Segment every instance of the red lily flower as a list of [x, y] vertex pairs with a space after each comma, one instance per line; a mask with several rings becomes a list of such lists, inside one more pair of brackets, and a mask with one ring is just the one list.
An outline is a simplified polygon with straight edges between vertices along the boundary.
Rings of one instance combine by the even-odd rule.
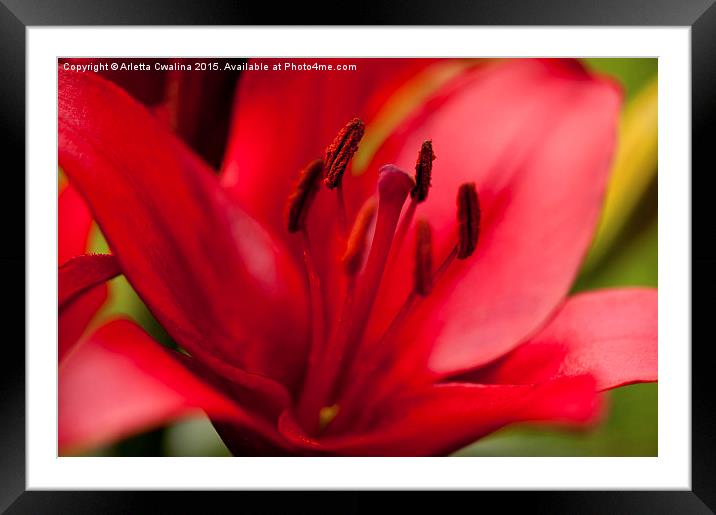
[[528, 420], [583, 425], [599, 418], [601, 391], [629, 383], [656, 380], [656, 290], [638, 288], [592, 292], [565, 298], [596, 225], [613, 148], [620, 96], [613, 84], [589, 74], [572, 60], [517, 60], [468, 69], [443, 85], [388, 136], [361, 175], [345, 172], [366, 127], [354, 115], [370, 124], [399, 85], [434, 64], [418, 60], [362, 60], [356, 74], [287, 73], [246, 73], [240, 81], [231, 139], [219, 181], [212, 170], [120, 88], [95, 75], [59, 71], [59, 163], [87, 202], [114, 255], [80, 257], [60, 267], [60, 304], [80, 301], [89, 289], [121, 271], [184, 352], [168, 351], [129, 320], [113, 320], [82, 340], [61, 360], [59, 375], [59, 448], [64, 449], [103, 442], [203, 409], [234, 454], [435, 455], [449, 453], [505, 425]]

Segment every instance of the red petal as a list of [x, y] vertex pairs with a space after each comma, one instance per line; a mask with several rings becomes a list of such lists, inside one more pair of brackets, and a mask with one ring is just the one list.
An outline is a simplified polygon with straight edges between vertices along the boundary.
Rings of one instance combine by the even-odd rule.
[[213, 381], [225, 391], [230, 392], [232, 397], [244, 407], [269, 419], [275, 421], [280, 413], [291, 403], [290, 395], [285, 386], [269, 377], [258, 374], [251, 374], [214, 357], [210, 354], [196, 351], [191, 358], [183, 356], [181, 358], [184, 364], [197, 375]]
[[364, 433], [326, 438], [319, 441], [307, 439], [285, 415], [280, 427], [284, 435], [296, 444], [311, 451], [346, 455], [411, 456], [448, 454], [510, 423], [529, 421], [543, 421], [572, 424], [585, 424], [593, 421], [599, 413], [599, 398], [594, 387], [594, 379], [587, 375], [558, 379], [535, 385], [480, 385], [453, 383], [434, 385], [423, 391], [396, 397], [377, 413], [378, 420], [370, 430]]
[[[58, 261], [60, 265], [72, 258], [84, 254], [88, 248], [90, 232], [92, 225], [92, 218], [84, 201], [78, 192], [68, 183], [62, 190], [58, 197]], [[103, 284], [93, 288], [84, 295], [65, 307], [59, 315], [58, 328], [58, 356], [60, 361], [69, 349], [75, 344], [85, 330], [90, 321], [107, 297], [107, 287]]]
[[[121, 63], [129, 65], [126, 69], [112, 70], [110, 65], [117, 62], [117, 58], [72, 58], [60, 60], [61, 66], [90, 66], [89, 71], [96, 70], [102, 76], [118, 85], [139, 101], [150, 107], [154, 115], [196, 151], [216, 165], [220, 164], [228, 130], [229, 114], [226, 106], [231, 99], [238, 72], [201, 73], [196, 70], [169, 70], [173, 66], [193, 66], [198, 62], [208, 63], [209, 59], [153, 59], [150, 63], [145, 59], [121, 59]], [[133, 67], [150, 64], [151, 69], [139, 71]], [[162, 68], [157, 70], [153, 63], [158, 63]]]
[[[209, 73], [199, 72], [194, 68], [190, 70], [174, 70], [167, 73], [166, 99], [163, 105], [153, 112], [165, 117], [168, 127], [192, 148], [201, 155], [214, 167], [220, 166], [227, 141], [231, 112], [227, 107], [231, 104], [239, 71], [224, 71]], [[211, 59], [171, 59], [172, 64], [194, 66], [198, 62], [209, 64]]]
[[74, 257], [60, 266], [58, 270], [58, 304], [60, 310], [86, 291], [115, 277], [121, 273], [118, 262], [113, 255], [103, 254], [92, 254]]
[[58, 314], [58, 360], [61, 362], [78, 341], [88, 326], [90, 322], [107, 297], [107, 286], [103, 283], [85, 292], [85, 293], [68, 304]]
[[[368, 123], [379, 104], [407, 78], [432, 61], [415, 59], [321, 59], [321, 65], [357, 64], [358, 70], [347, 72], [295, 72], [284, 71], [246, 72], [239, 82], [233, 124], [223, 168], [223, 182], [240, 204], [261, 221], [266, 223], [285, 233], [284, 205], [300, 170], [310, 161], [323, 156], [325, 149], [333, 140], [340, 129], [352, 118], [359, 117]], [[270, 66], [283, 62], [303, 63], [306, 59], [260, 59]]]
[[194, 342], [202, 342], [206, 349], [251, 372], [262, 373], [289, 383], [296, 383], [303, 367], [307, 340], [305, 295], [301, 277], [286, 254], [260, 226], [237, 208], [230, 207], [210, 169], [155, 120], [148, 111], [117, 87], [93, 74], [72, 73], [59, 70], [59, 158], [61, 166], [86, 199], [127, 278], [168, 332], [191, 352]]
[[137, 326], [127, 320], [113, 321], [102, 327], [81, 343], [67, 356], [59, 370], [59, 395], [58, 414], [60, 451], [77, 450], [109, 442], [169, 421], [181, 417], [206, 411], [210, 416], [248, 429], [258, 438], [271, 440], [279, 446], [275, 431], [265, 423], [250, 414], [191, 373]]
[[[97, 68], [90, 68], [89, 72], [94, 69], [105, 78], [120, 86], [135, 98], [146, 105], [151, 105], [159, 103], [164, 99], [166, 88], [166, 80], [167, 72], [152, 69], [139, 71], [129, 68], [122, 70], [111, 70], [110, 65], [117, 62], [117, 58], [69, 58], [60, 60], [61, 67], [70, 66], [97, 66]], [[122, 59], [122, 64], [126, 63], [132, 67], [147, 64], [147, 59]], [[152, 62], [169, 63], [164, 58]]]
[[88, 243], [92, 221], [91, 215], [84, 201], [75, 188], [68, 184], [62, 189], [58, 197], [58, 263], [62, 264], [70, 258], [83, 254], [87, 251]]
[[[438, 262], [456, 244], [456, 193], [460, 183], [475, 181], [482, 210], [480, 237], [475, 254], [465, 261], [456, 261], [417, 312], [407, 341], [433, 348], [428, 367], [440, 374], [449, 374], [484, 364], [504, 354], [539, 327], [567, 293], [595, 228], [615, 141], [620, 96], [613, 84], [588, 75], [577, 63], [557, 60], [512, 60], [470, 72], [443, 90], [392, 137], [376, 158], [376, 163], [390, 161], [405, 167], [412, 166], [423, 141], [431, 138], [437, 158], [433, 164], [432, 185], [426, 202], [420, 205], [416, 217], [430, 220]], [[412, 288], [411, 265], [393, 270], [380, 295], [385, 302], [375, 310], [386, 314], [385, 325]], [[412, 243], [407, 240], [399, 262], [410, 263]]]
[[78, 340], [94, 315], [106, 298], [107, 292], [105, 282], [118, 275], [121, 271], [115, 258], [111, 255], [85, 255], [71, 258], [58, 268], [58, 360], [63, 360], [67, 353]]
[[576, 375], [588, 373], [596, 377], [598, 390], [603, 390], [627, 384], [657, 380], [657, 290], [637, 288], [598, 291], [580, 294], [570, 298], [547, 326], [525, 343], [494, 364], [469, 376], [476, 382], [507, 384], [529, 383], [563, 375]]

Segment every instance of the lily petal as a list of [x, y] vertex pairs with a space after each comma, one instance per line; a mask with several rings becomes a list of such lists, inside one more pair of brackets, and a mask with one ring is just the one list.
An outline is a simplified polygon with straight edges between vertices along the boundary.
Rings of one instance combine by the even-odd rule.
[[533, 421], [583, 425], [594, 421], [600, 412], [600, 399], [594, 387], [594, 379], [589, 376], [561, 378], [534, 385], [480, 385], [457, 383], [438, 384], [424, 390], [395, 397], [377, 413], [374, 426], [369, 431], [343, 436], [328, 437], [318, 440], [307, 438], [286, 414], [282, 419], [279, 428], [287, 439], [308, 451], [352, 455], [395, 456], [443, 455], [454, 451], [510, 423]]
[[72, 258], [58, 268], [58, 301], [59, 309], [62, 310], [65, 306], [90, 289], [104, 283], [120, 274], [121, 270], [115, 256], [107, 254], [89, 254]]
[[58, 361], [62, 361], [69, 352], [78, 342], [87, 329], [92, 319], [105, 301], [107, 297], [107, 288], [106, 284], [102, 283], [90, 289], [70, 303], [66, 304], [62, 310], [58, 313]]
[[59, 397], [58, 412], [60, 453], [73, 452], [113, 441], [181, 417], [199, 414], [202, 410], [217, 419], [231, 422], [252, 432], [259, 438], [279, 443], [272, 428], [199, 379], [136, 325], [127, 320], [117, 320], [104, 325], [77, 346], [65, 359], [59, 369]]
[[252, 374], [233, 366], [210, 354], [197, 350], [191, 358], [183, 356], [181, 358], [183, 363], [198, 376], [215, 385], [223, 391], [227, 392], [244, 407], [268, 420], [276, 420], [278, 416], [291, 402], [290, 394], [284, 385], [268, 377], [257, 374]]
[[[431, 139], [437, 158], [433, 164], [432, 185], [427, 201], [419, 205], [417, 217], [427, 219], [435, 231], [434, 245], [438, 263], [456, 243], [455, 195], [461, 183], [475, 181], [483, 214], [476, 253], [464, 261], [456, 261], [416, 312], [403, 339], [430, 352], [428, 367], [437, 374], [447, 375], [482, 365], [506, 353], [541, 325], [567, 293], [595, 229], [615, 143], [620, 97], [614, 84], [591, 76], [574, 60], [512, 60], [478, 69], [454, 81], [402, 126], [378, 153], [375, 162], [389, 161], [407, 167], [412, 165], [423, 140]], [[384, 328], [407, 296], [413, 267], [403, 266], [389, 272], [380, 297], [386, 301], [376, 309], [388, 315], [377, 323]], [[412, 244], [407, 240], [397, 262], [410, 263]]]
[[84, 255], [71, 258], [58, 268], [58, 358], [61, 362], [69, 351], [79, 339], [93, 317], [106, 298], [107, 294], [106, 281], [120, 274], [119, 266], [113, 255]]
[[[110, 65], [116, 63], [117, 58], [68, 58], [60, 60], [60, 64], [63, 68], [76, 67], [85, 67], [89, 70], [97, 69], [99, 74], [118, 85], [139, 101], [147, 105], [155, 105], [163, 101], [166, 89], [166, 71], [145, 70], [140, 73], [131, 68], [135, 66], [147, 64], [145, 59], [122, 59], [123, 63], [130, 66], [124, 70], [111, 70]], [[167, 59], [159, 59], [155, 62], [167, 63]]]
[[[236, 81], [239, 72], [197, 73], [196, 69], [186, 70], [179, 69], [166, 72], [166, 92], [163, 104], [154, 108], [153, 112], [159, 117], [164, 119], [168, 127], [214, 167], [220, 166], [227, 140], [231, 111], [225, 107], [230, 104], [234, 94]], [[195, 66], [197, 62], [209, 63], [211, 59], [172, 59], [170, 64]]]
[[291, 385], [299, 380], [306, 357], [307, 337], [305, 295], [301, 276], [279, 244], [257, 223], [237, 207], [229, 204], [211, 170], [123, 90], [94, 74], [66, 72], [59, 69], [59, 162], [76, 188], [83, 194], [130, 283], [171, 336], [190, 351], [198, 341], [209, 351], [250, 372], [263, 373]]
[[71, 258], [83, 254], [87, 251], [92, 223], [92, 217], [81, 195], [72, 185], [66, 182], [58, 197], [58, 264], [62, 264]]
[[579, 294], [571, 297], [544, 328], [527, 342], [493, 364], [468, 376], [472, 382], [508, 384], [542, 381], [555, 377], [577, 375], [588, 373], [596, 377], [598, 390], [604, 390], [634, 383], [656, 381], [658, 376], [657, 357], [657, 290], [645, 288], [630, 288], [597, 291]]
[[[61, 265], [70, 259], [83, 254], [87, 251], [92, 223], [92, 217], [83, 199], [76, 189], [66, 182], [58, 197], [58, 263]], [[58, 359], [61, 360], [83, 334], [92, 318], [104, 302], [107, 296], [107, 287], [103, 284], [99, 284], [67, 306], [58, 315]]]

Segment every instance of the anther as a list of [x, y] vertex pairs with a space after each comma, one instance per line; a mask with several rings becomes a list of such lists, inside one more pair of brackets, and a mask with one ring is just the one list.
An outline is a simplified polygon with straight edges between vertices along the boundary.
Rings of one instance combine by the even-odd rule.
[[289, 232], [294, 233], [304, 228], [306, 218], [310, 205], [318, 190], [324, 166], [323, 160], [318, 159], [308, 164], [301, 172], [296, 187], [288, 199], [287, 214], [287, 223]]
[[348, 275], [355, 275], [359, 270], [363, 261], [367, 244], [367, 237], [368, 231], [373, 220], [377, 209], [377, 202], [375, 197], [370, 197], [363, 205], [358, 213], [347, 242], [345, 254], [342, 259], [342, 263], [345, 271]]
[[419, 220], [416, 224], [415, 268], [414, 271], [414, 289], [416, 293], [422, 296], [427, 296], [430, 292], [432, 288], [433, 275], [432, 250], [432, 235], [430, 226], [426, 220]]
[[365, 129], [364, 123], [359, 118], [354, 118], [342, 128], [332, 143], [327, 147], [325, 157], [326, 173], [324, 181], [327, 187], [331, 189], [338, 187], [341, 183], [343, 175], [351, 159], [357, 150], [359, 143], [363, 136]]
[[411, 192], [411, 197], [418, 203], [423, 202], [427, 197], [431, 182], [432, 163], [436, 157], [433, 151], [431, 140], [426, 140], [422, 145], [417, 158], [415, 169], [416, 170], [415, 179], [416, 185]]
[[481, 213], [477, 194], [475, 184], [471, 182], [462, 184], [459, 188], [457, 198], [458, 238], [457, 253], [456, 257], [459, 259], [465, 259], [473, 253], [476, 247], [479, 234], [479, 229]]

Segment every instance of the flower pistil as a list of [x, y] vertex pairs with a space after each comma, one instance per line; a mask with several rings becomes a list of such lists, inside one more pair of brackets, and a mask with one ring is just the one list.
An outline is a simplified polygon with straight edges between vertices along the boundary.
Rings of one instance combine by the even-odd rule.
[[[302, 171], [296, 189], [289, 199], [288, 232], [303, 232], [304, 262], [311, 296], [312, 328], [313, 335], [307, 373], [298, 403], [297, 415], [307, 434], [317, 435], [329, 429], [333, 431], [340, 428], [342, 419], [355, 415], [354, 399], [361, 393], [357, 386], [361, 386], [391, 355], [391, 341], [420, 300], [429, 294], [455, 258], [466, 259], [476, 248], [480, 219], [480, 210], [474, 183], [464, 184], [458, 190], [457, 243], [434, 271], [431, 228], [426, 220], [417, 221], [413, 289], [387, 329], [377, 341], [366, 342], [364, 337], [386, 270], [392, 267], [418, 204], [426, 200], [431, 180], [432, 162], [435, 158], [430, 140], [424, 142], [418, 155], [415, 178], [392, 164], [385, 165], [378, 171], [377, 196], [369, 198], [359, 211], [348, 234], [342, 183], [344, 173], [366, 128], [361, 120], [354, 118], [339, 133], [326, 151], [324, 184], [330, 189], [337, 189], [338, 205], [338, 220], [346, 247], [341, 262], [346, 278], [346, 286], [342, 306], [333, 324], [328, 324], [320, 281], [320, 270], [316, 270], [310, 252], [306, 215], [312, 201], [319, 188], [319, 179], [324, 169], [324, 160], [314, 161]], [[361, 370], [349, 387], [338, 381], [341, 371]], [[401, 221], [401, 213], [409, 194], [412, 200]], [[367, 357], [365, 363], [354, 363], [358, 357]], [[368, 238], [370, 228], [374, 225], [372, 240]]]

